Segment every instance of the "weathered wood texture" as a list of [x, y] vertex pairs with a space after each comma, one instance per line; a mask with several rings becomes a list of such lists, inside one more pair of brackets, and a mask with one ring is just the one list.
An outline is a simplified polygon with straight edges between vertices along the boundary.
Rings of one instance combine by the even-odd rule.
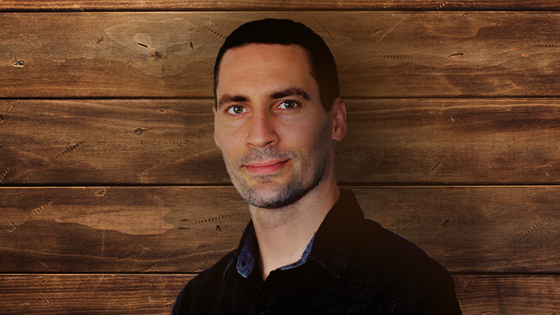
[[[340, 182], [358, 184], [416, 183], [489, 184], [556, 184], [560, 182], [560, 147], [554, 139], [560, 138], [560, 100], [555, 98], [539, 99], [389, 99], [347, 100], [348, 130], [345, 139], [337, 145], [336, 168]], [[230, 184], [229, 178], [213, 138], [213, 100], [5, 100], [0, 102], [0, 176], [0, 185], [29, 184]]]
[[4, 275], [0, 277], [0, 303], [2, 307], [1, 314], [50, 314], [54, 315], [67, 314], [94, 314], [129, 315], [169, 314], [176, 298], [183, 286], [191, 279], [193, 275], [115, 275], [111, 274], [65, 275]]
[[478, 314], [558, 314], [560, 310], [560, 277], [556, 275], [506, 276], [501, 275], [497, 276], [484, 276], [456, 275], [454, 278], [457, 295], [463, 314]]
[[[407, 0], [385, 1], [145, 1], [35, 1], [0, 1], [0, 96], [0, 314], [167, 314], [178, 292], [187, 281], [235, 247], [250, 216], [246, 204], [230, 184], [212, 137], [212, 67], [216, 52], [228, 33], [243, 22], [264, 17], [285, 17], [304, 22], [323, 36], [337, 57], [343, 96], [347, 98], [349, 130], [344, 141], [337, 145], [336, 167], [340, 182], [351, 186], [367, 216], [419, 245], [453, 273], [463, 314], [559, 314], [560, 186], [537, 186], [541, 184], [559, 184], [558, 139], [560, 55], [560, 12], [488, 12], [467, 10], [559, 10], [558, 1], [427, 1]], [[174, 10], [226, 11], [222, 12], [152, 12]], [[12, 11], [96, 11], [92, 12], [8, 12]]]
[[125, 183], [133, 184], [148, 183], [229, 183], [220, 152], [213, 141], [213, 127], [212, 100], [142, 100], [78, 101], [74, 100], [40, 101], [1, 101], [3, 122], [0, 130], [6, 137], [0, 138], [0, 151], [2, 155], [0, 162], [0, 179], [2, 184], [33, 183], [100, 183], [104, 184]]
[[[96, 275], [28, 275], [10, 274], [0, 277], [0, 302], [2, 306], [2, 314], [54, 314], [109, 314], [116, 315], [133, 314], [137, 315], [154, 314], [168, 314], [176, 297], [184, 285], [191, 279], [192, 275]], [[554, 314], [560, 311], [560, 307], [557, 302], [560, 298], [560, 278], [556, 276], [539, 275], [527, 276], [489, 276], [455, 275], [454, 279], [458, 298], [464, 315], [495, 314]]]
[[0, 98], [132, 97], [212, 97], [212, 67], [216, 53], [225, 36], [242, 23], [254, 19], [268, 17], [285, 17], [304, 22], [324, 37], [337, 59], [342, 84], [341, 93], [346, 97], [527, 96], [560, 96], [560, 88], [557, 82], [560, 72], [558, 29], [560, 14], [549, 12], [302, 12], [238, 13], [165, 12], [153, 13], [94, 12], [80, 13], [0, 13], [0, 28], [3, 36], [0, 42]]
[[6, 272], [201, 272], [235, 247], [242, 232], [250, 217], [246, 204], [232, 187], [218, 188], [127, 188], [4, 188], [0, 190], [2, 221], [0, 266]]
[[[143, 187], [115, 188], [0, 188], [0, 272], [77, 272], [81, 273], [104, 272], [198, 272], [208, 267], [236, 246], [249, 217], [247, 206], [233, 187]], [[367, 217], [372, 219], [417, 244], [453, 272], [556, 272], [560, 267], [560, 212], [556, 211], [560, 200], [560, 187], [499, 186], [495, 187], [352, 187]]]
[[417, 10], [559, 10], [560, 6], [557, 1], [543, 0], [526, 1], [522, 0], [503, 0], [499, 1], [485, 0], [464, 1], [460, 0], [441, 1], [433, 0], [371, 0], [367, 1], [361, 0], [346, 0], [342, 1], [334, 0], [305, 1], [283, 0], [230, 0], [226, 1], [220, 0], [170, 1], [164, 0], [147, 1], [143, 0], [110, 1], [90, 0], [51, 0], [47, 1], [35, 0], [5, 0], [0, 3], [0, 11], [33, 11], [54, 10], [58, 11], [119, 10], [224, 10], [232, 11], [237, 10], [273, 10], [277, 11], [290, 10]]

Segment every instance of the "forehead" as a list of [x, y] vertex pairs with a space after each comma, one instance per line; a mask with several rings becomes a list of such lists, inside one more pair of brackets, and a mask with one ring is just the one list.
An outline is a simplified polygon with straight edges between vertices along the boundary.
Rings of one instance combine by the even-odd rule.
[[311, 74], [311, 69], [307, 52], [303, 47], [296, 45], [262, 44], [250, 44], [245, 46], [229, 49], [224, 55], [221, 61], [218, 76], [217, 95], [222, 94], [226, 90], [233, 88], [252, 87], [266, 88], [276, 84], [316, 85], [315, 80]]
[[253, 43], [229, 49], [228, 49], [222, 58], [220, 68], [224, 67], [224, 64], [227, 65], [233, 60], [237, 60], [241, 63], [246, 62], [250, 63], [255, 58], [265, 58], [268, 56], [270, 60], [274, 57], [282, 57], [296, 59], [305, 61], [307, 64], [307, 51], [302, 46], [293, 44], [294, 45], [270, 44]]

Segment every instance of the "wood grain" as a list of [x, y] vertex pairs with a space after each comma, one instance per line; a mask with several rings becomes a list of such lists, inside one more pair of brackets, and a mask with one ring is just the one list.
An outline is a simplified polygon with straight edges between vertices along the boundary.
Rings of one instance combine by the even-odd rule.
[[213, 141], [213, 127], [212, 100], [111, 100], [107, 101], [49, 100], [31, 101], [2, 101], [2, 116], [5, 123], [0, 126], [4, 135], [0, 140], [1, 154], [0, 162], [0, 184], [17, 183], [99, 183], [107, 185], [113, 183], [156, 183], [201, 182], [228, 183], [229, 179], [222, 161], [221, 154]]
[[3, 39], [0, 43], [0, 98], [157, 97], [212, 97], [212, 68], [216, 53], [224, 39], [234, 28], [247, 21], [267, 17], [291, 18], [305, 23], [325, 38], [337, 59], [341, 81], [341, 94], [346, 97], [558, 96], [560, 92], [557, 81], [560, 72], [558, 48], [557, 27], [560, 22], [560, 14], [553, 12], [369, 12], [133, 12], [0, 13], [0, 27]]
[[246, 204], [233, 188], [189, 188], [177, 187], [145, 188], [139, 187], [121, 188], [107, 187], [85, 188], [5, 188], [0, 190], [1, 228], [0, 261], [5, 271], [16, 272], [173, 272], [199, 272], [208, 267], [235, 247], [250, 217]]
[[286, 1], [280, 0], [196, 1], [0, 0], [0, 133], [0, 314], [168, 314], [178, 292], [192, 278], [235, 247], [249, 218], [248, 207], [231, 185], [212, 137], [212, 67], [217, 50], [228, 33], [246, 21], [268, 17], [290, 18], [305, 23], [326, 39], [338, 62], [343, 97], [347, 98], [349, 128], [345, 140], [337, 145], [336, 165], [338, 180], [353, 189], [367, 217], [414, 242], [453, 272], [463, 314], [560, 314], [559, 242], [560, 238], [558, 144], [560, 55], [558, 37], [559, 13], [560, 5], [557, 1], [478, 0], [424, 1], [415, 0], [373, 1]]
[[[560, 103], [558, 98], [540, 99], [391, 99], [347, 100], [348, 133], [336, 150], [336, 168], [339, 181], [345, 184], [527, 184], [560, 184], [560, 157], [558, 144], [552, 139], [560, 138]], [[230, 183], [221, 155], [213, 140], [213, 100], [4, 100], [0, 102], [1, 131], [0, 146], [0, 185], [29, 184], [53, 185], [58, 184], [203, 184], [210, 185]]]
[[493, 314], [557, 314], [560, 310], [560, 306], [558, 302], [560, 299], [560, 277], [557, 275], [528, 275], [524, 276], [512, 275], [498, 275], [494, 276], [472, 275], [456, 275], [454, 278], [458, 300], [459, 300], [463, 314]]
[[[113, 314], [117, 315], [126, 314], [169, 314], [172, 304], [183, 286], [191, 279], [193, 275], [129, 275], [99, 274], [73, 275], [32, 275], [9, 274], [0, 276], [0, 302], [3, 306], [1, 314]], [[556, 302], [560, 297], [560, 278], [556, 276], [539, 275], [517, 276], [501, 275], [497, 276], [455, 275], [454, 277], [458, 299], [464, 314], [555, 314], [560, 308]]]
[[498, 1], [481, 0], [467, 1], [454, 0], [444, 1], [394, 0], [390, 1], [374, 0], [369, 1], [351, 0], [340, 1], [330, 0], [310, 1], [252, 0], [222, 1], [214, 0], [180, 1], [176, 0], [172, 1], [155, 0], [147, 2], [139, 0], [113, 1], [85, 0], [69, 1], [57, 0], [53, 1], [27, 0], [23, 1], [13, 0], [5, 0], [0, 3], [0, 10], [5, 11], [67, 11], [110, 10], [226, 10], [230, 11], [239, 10], [273, 10], [277, 11], [290, 10], [422, 10], [559, 10], [560, 6], [554, 1], [539, 0], [533, 1], [504, 0]]
[[169, 314], [176, 298], [182, 288], [193, 276], [189, 275], [125, 275], [103, 274], [71, 275], [31, 275], [10, 274], [0, 276], [0, 303], [2, 307], [2, 314], [110, 314], [114, 315], [135, 314]]
[[502, 184], [534, 184], [557, 183], [560, 177], [556, 166], [559, 162], [558, 147], [554, 139], [560, 136], [558, 127], [559, 115], [558, 98], [541, 99], [405, 99], [348, 101], [348, 131], [345, 138], [337, 147], [336, 166], [339, 181], [363, 184], [373, 183]]
[[[145, 187], [33, 188], [0, 188], [0, 272], [8, 273], [35, 272], [63, 273], [122, 272], [200, 272], [236, 247], [245, 226], [249, 220], [247, 205], [232, 187]], [[557, 250], [560, 240], [560, 215], [556, 205], [560, 203], [560, 186], [499, 186], [495, 187], [352, 187], [367, 217], [417, 244], [453, 272], [555, 272], [560, 267], [560, 258]]]

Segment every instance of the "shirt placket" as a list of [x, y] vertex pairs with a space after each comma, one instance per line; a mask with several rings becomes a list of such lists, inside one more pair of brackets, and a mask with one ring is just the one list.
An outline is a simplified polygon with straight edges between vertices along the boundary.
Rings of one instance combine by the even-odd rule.
[[262, 284], [250, 308], [249, 313], [251, 315], [272, 315], [274, 294], [274, 288], [281, 287], [280, 282], [282, 278], [282, 270], [276, 270], [271, 272], [264, 282]]

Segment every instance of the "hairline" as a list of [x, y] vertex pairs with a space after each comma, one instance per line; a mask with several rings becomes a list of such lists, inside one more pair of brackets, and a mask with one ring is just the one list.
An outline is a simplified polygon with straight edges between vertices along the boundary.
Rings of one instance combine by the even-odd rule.
[[[218, 104], [217, 89], [219, 82], [218, 77], [221, 69], [221, 65], [223, 58], [229, 50], [246, 47], [252, 45], [272, 45], [291, 46], [298, 47], [302, 48], [305, 53], [306, 58], [310, 75], [312, 76], [318, 88], [320, 96], [321, 95], [321, 87], [317, 79], [317, 76], [315, 68], [313, 65], [313, 61], [311, 53], [307, 48], [300, 44], [294, 43], [283, 44], [281, 43], [268, 43], [250, 42], [234, 47], [230, 47], [224, 51], [221, 57], [219, 62], [215, 68], [218, 71], [214, 73], [214, 96], [215, 104], [214, 106], [217, 110]], [[327, 109], [322, 102], [321, 96], [320, 101], [323, 107], [323, 108]]]

